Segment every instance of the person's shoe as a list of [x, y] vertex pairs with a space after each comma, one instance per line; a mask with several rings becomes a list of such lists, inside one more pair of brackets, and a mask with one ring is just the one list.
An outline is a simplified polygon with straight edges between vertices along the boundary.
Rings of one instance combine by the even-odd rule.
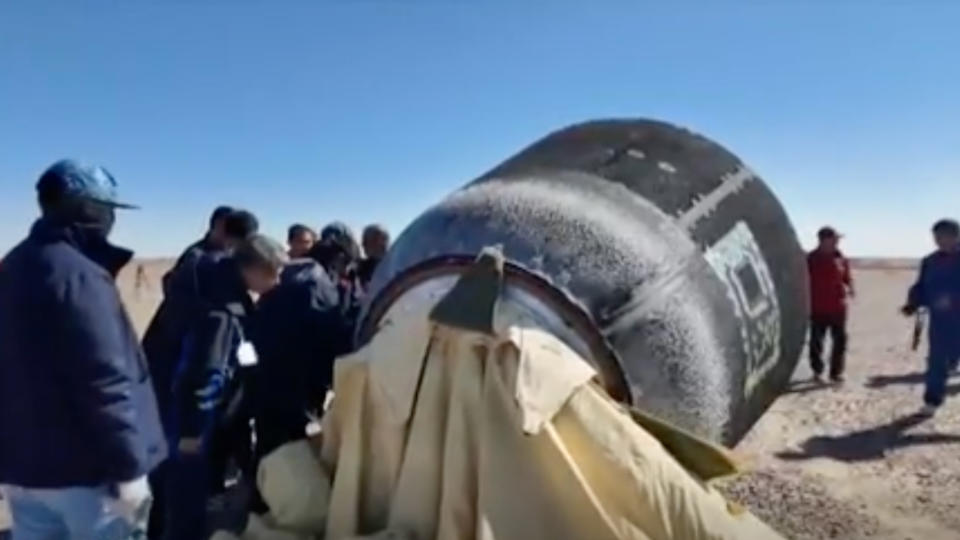
[[841, 374], [837, 375], [835, 375], [831, 376], [831, 382], [836, 385], [843, 385], [845, 381], [845, 376]]
[[925, 418], [931, 418], [935, 416], [938, 410], [938, 407], [930, 404], [925, 404], [918, 413], [918, 416]]
[[815, 373], [813, 376], [813, 382], [817, 384], [825, 384], [825, 379], [822, 373]]

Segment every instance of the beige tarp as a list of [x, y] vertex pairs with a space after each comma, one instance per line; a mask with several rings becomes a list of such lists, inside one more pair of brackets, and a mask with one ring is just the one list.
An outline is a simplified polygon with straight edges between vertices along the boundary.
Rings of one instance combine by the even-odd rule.
[[[494, 337], [432, 324], [424, 305], [387, 320], [368, 347], [338, 361], [335, 376], [335, 399], [324, 420], [321, 459], [325, 478], [333, 478], [326, 509], [318, 498], [316, 516], [326, 516], [326, 530], [315, 537], [336, 540], [383, 532], [421, 540], [725, 539], [760, 540], [780, 537], [750, 514], [732, 505], [683, 466], [660, 443], [594, 384], [594, 369], [567, 347], [521, 314], [498, 306]], [[266, 497], [276, 513], [294, 521], [289, 510], [276, 507], [284, 497]], [[261, 536], [247, 535], [244, 540], [259, 540]]]

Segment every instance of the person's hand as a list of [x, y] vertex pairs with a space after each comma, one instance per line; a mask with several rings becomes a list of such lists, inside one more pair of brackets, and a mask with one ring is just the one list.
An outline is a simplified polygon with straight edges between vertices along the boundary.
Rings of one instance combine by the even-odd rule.
[[905, 305], [900, 310], [901, 314], [908, 317], [915, 315], [918, 310], [915, 306]]
[[201, 446], [201, 438], [183, 438], [179, 440], [178, 447], [179, 452], [183, 454], [196, 454], [200, 452]]
[[146, 514], [149, 510], [149, 504], [151, 500], [151, 493], [146, 475], [131, 481], [119, 483], [115, 487], [115, 499], [111, 501], [111, 505], [116, 513], [126, 521], [131, 524], [142, 522], [147, 518]]

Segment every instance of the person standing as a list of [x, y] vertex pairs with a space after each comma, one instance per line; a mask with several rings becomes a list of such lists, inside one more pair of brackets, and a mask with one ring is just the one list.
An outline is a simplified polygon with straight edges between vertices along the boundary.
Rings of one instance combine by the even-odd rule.
[[191, 284], [196, 280], [186, 280], [179, 276], [194, 273], [195, 266], [204, 255], [224, 251], [228, 242], [225, 227], [227, 217], [235, 211], [229, 206], [219, 206], [213, 212], [209, 221], [209, 229], [202, 239], [190, 245], [177, 259], [174, 265], [162, 278], [163, 298], [147, 327], [142, 340], [142, 346], [147, 357], [153, 379], [157, 386], [156, 391], [160, 404], [161, 414], [166, 407], [172, 367], [179, 354], [188, 308], [196, 294], [195, 287], [189, 286], [185, 292], [180, 284], [185, 281]]
[[[220, 261], [226, 258], [230, 250], [258, 229], [259, 223], [256, 217], [248, 211], [221, 207], [213, 212], [210, 230], [204, 238], [187, 249], [174, 266], [164, 277], [164, 297], [147, 328], [142, 341], [160, 410], [163, 426], [169, 438], [173, 439], [176, 423], [173, 390], [174, 376], [183, 355], [185, 339], [195, 324], [206, 315], [212, 293], [220, 288], [218, 279], [200, 279], [203, 274], [213, 274]], [[166, 516], [163, 474], [167, 466], [163, 465], [151, 474], [151, 486], [156, 498], [150, 520], [149, 539], [161, 539]], [[214, 285], [203, 287], [204, 280]]]
[[299, 259], [307, 257], [311, 249], [317, 240], [316, 232], [308, 226], [301, 224], [294, 224], [288, 230], [288, 235], [287, 240], [289, 248], [288, 255], [291, 259]]
[[319, 264], [309, 259], [288, 262], [279, 244], [264, 236], [256, 235], [237, 250], [236, 258], [248, 288], [260, 297], [250, 321], [249, 334], [258, 359], [253, 377], [253, 402], [258, 457], [262, 457], [285, 443], [305, 438], [310, 413], [321, 414], [325, 396], [332, 384], [333, 364], [336, 357], [349, 352], [352, 340], [350, 325], [338, 308], [339, 298], [337, 286]]
[[920, 413], [924, 416], [933, 416], [945, 400], [947, 379], [950, 370], [955, 369], [960, 358], [960, 224], [951, 219], [937, 221], [932, 230], [937, 250], [922, 260], [917, 281], [909, 290], [907, 303], [900, 311], [906, 316], [913, 316], [921, 307], [929, 311], [929, 348], [925, 381], [924, 405]]
[[841, 384], [844, 379], [846, 349], [848, 340], [847, 326], [847, 313], [848, 299], [855, 294], [849, 262], [839, 249], [840, 236], [832, 227], [823, 227], [818, 233], [818, 247], [807, 255], [811, 297], [810, 343], [809, 348], [811, 369], [817, 382], [823, 382], [824, 368], [823, 355], [825, 338], [829, 333], [831, 341], [831, 349], [829, 375], [832, 382]]
[[359, 262], [357, 272], [359, 280], [364, 289], [367, 289], [377, 268], [389, 249], [390, 241], [390, 235], [384, 226], [374, 224], [369, 226], [364, 229], [361, 239], [365, 257]]
[[146, 362], [114, 281], [118, 271], [132, 259], [132, 252], [108, 243], [117, 208], [132, 208], [116, 201], [116, 181], [105, 168], [65, 160], [56, 163], [40, 176], [37, 188], [42, 217], [33, 225], [28, 237], [9, 253], [0, 272], [0, 482], [4, 486], [14, 521], [13, 537], [18, 540], [77, 539], [120, 540], [143, 534], [151, 499], [146, 475], [166, 457], [166, 447]]
[[[241, 404], [239, 351], [245, 340], [245, 324], [253, 306], [231, 249], [230, 255], [217, 259], [203, 257], [196, 267], [199, 295], [183, 341], [181, 352], [173, 372], [167, 426], [171, 457], [160, 479], [164, 487], [162, 532], [162, 538], [173, 540], [201, 540], [209, 537], [208, 500], [224, 491], [226, 467], [229, 457], [235, 457], [243, 471], [251, 453], [250, 446], [249, 421], [244, 419]], [[227, 230], [232, 239], [237, 236], [228, 219]]]
[[236, 211], [230, 206], [221, 205], [214, 209], [209, 219], [209, 227], [204, 237], [187, 247], [177, 259], [173, 267], [164, 277], [165, 282], [181, 266], [200, 257], [205, 254], [224, 250], [228, 241], [226, 230], [227, 217]]
[[363, 290], [357, 275], [357, 264], [360, 258], [360, 249], [350, 228], [342, 222], [336, 221], [329, 224], [322, 229], [319, 240], [310, 253], [310, 257], [320, 264], [323, 269], [336, 285], [339, 292], [339, 307], [345, 319], [354, 323], [358, 318], [363, 297]]

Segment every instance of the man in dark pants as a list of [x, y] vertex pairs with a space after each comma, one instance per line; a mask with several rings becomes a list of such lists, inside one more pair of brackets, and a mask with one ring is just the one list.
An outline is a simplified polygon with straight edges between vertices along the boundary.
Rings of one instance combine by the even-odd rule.
[[107, 241], [115, 219], [115, 208], [125, 208], [115, 199], [116, 181], [105, 169], [67, 160], [56, 163], [36, 183], [42, 216], [34, 225], [28, 237], [9, 253], [0, 270], [0, 484], [5, 485], [14, 523], [13, 536], [19, 540], [78, 539], [124, 540], [142, 535], [151, 500], [146, 475], [166, 457], [166, 447], [146, 362], [114, 281], [118, 271], [130, 261], [133, 252], [114, 246]]
[[251, 339], [259, 359], [253, 378], [253, 396], [258, 456], [262, 457], [285, 443], [304, 438], [309, 420], [308, 413], [321, 414], [325, 396], [331, 385], [335, 358], [350, 351], [352, 326], [339, 309], [339, 295], [335, 283], [319, 264], [309, 259], [286, 262], [280, 245], [266, 237], [256, 236], [237, 251], [237, 259], [248, 288], [261, 296], [249, 325]]
[[[182, 360], [184, 340], [196, 323], [208, 313], [212, 292], [200, 282], [205, 281], [216, 284], [214, 279], [201, 279], [201, 274], [213, 272], [219, 261], [227, 257], [230, 250], [258, 229], [258, 220], [250, 212], [222, 207], [215, 210], [211, 220], [211, 228], [206, 237], [186, 250], [172, 270], [164, 278], [164, 298], [146, 331], [142, 342], [153, 381], [163, 424], [169, 438], [173, 436], [175, 409], [173, 402], [173, 381], [178, 364]], [[151, 475], [151, 483], [156, 499], [150, 521], [150, 539], [161, 539], [165, 513], [164, 483], [161, 479], [165, 470], [165, 463]]]
[[[256, 455], [258, 460], [286, 443], [306, 438], [311, 415], [322, 416], [325, 396], [332, 384], [333, 364], [337, 356], [349, 352], [352, 341], [351, 324], [339, 307], [340, 295], [335, 280], [316, 261], [309, 259], [288, 261], [281, 245], [264, 236], [256, 235], [238, 249], [235, 256], [248, 289], [259, 295], [257, 306], [248, 326], [257, 362], [249, 371], [249, 386], [256, 436]], [[254, 512], [264, 512], [268, 508], [257, 495], [252, 505]]]
[[945, 400], [947, 379], [951, 369], [955, 369], [960, 358], [960, 224], [953, 220], [945, 219], [936, 223], [932, 229], [937, 251], [922, 260], [917, 281], [910, 289], [907, 304], [901, 309], [904, 316], [911, 316], [921, 308], [929, 309], [929, 347], [924, 405], [920, 412], [924, 416], [933, 416]]
[[829, 332], [831, 339], [830, 379], [835, 383], [842, 383], [844, 379], [845, 359], [848, 335], [846, 327], [847, 317], [847, 299], [855, 294], [849, 263], [838, 248], [840, 236], [833, 228], [825, 227], [818, 232], [818, 247], [807, 255], [811, 297], [811, 332], [809, 349], [811, 366], [815, 379], [819, 382], [823, 382], [824, 363], [822, 358], [825, 338]]
[[202, 258], [197, 267], [200, 295], [197, 314], [186, 333], [180, 359], [177, 364], [172, 381], [171, 425], [167, 426], [171, 447], [171, 458], [165, 467], [165, 515], [163, 538], [171, 540], [202, 540], [210, 535], [207, 525], [207, 505], [209, 497], [223, 488], [224, 462], [229, 455], [230, 441], [223, 440], [233, 436], [233, 426], [226, 425], [225, 413], [238, 390], [239, 362], [237, 352], [245, 340], [246, 318], [253, 306], [233, 256], [218, 259]]
[[224, 229], [226, 219], [233, 211], [231, 207], [222, 206], [215, 209], [210, 219], [210, 227], [204, 238], [189, 246], [178, 258], [173, 268], [164, 275], [162, 279], [164, 297], [149, 324], [142, 339], [142, 346], [148, 360], [162, 417], [168, 408], [169, 396], [173, 365], [179, 356], [183, 335], [189, 319], [188, 313], [197, 295], [194, 278], [188, 277], [195, 274], [194, 268], [201, 257], [218, 253], [226, 249], [228, 239]]

